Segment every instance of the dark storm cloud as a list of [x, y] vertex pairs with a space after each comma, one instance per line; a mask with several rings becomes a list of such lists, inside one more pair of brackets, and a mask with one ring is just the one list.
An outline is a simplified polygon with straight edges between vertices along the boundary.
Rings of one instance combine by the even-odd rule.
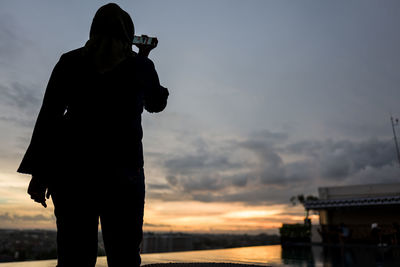
[[318, 141], [305, 141], [290, 145], [285, 148], [286, 152], [308, 157], [312, 161], [320, 167], [321, 175], [326, 178], [339, 179], [344, 179], [368, 167], [375, 168], [380, 168], [391, 163], [395, 160], [395, 155], [394, 144], [392, 140], [387, 140], [369, 139], [371, 140], [361, 142], [341, 141], [336, 141], [329, 140], [324, 142]]
[[[153, 197], [174, 200], [190, 199], [205, 202], [242, 202], [250, 204], [289, 204], [289, 198], [294, 195], [301, 194], [316, 194], [318, 186], [328, 186], [363, 183], [395, 182], [397, 170], [393, 139], [371, 139], [360, 142], [346, 140], [304, 141], [289, 144], [287, 134], [266, 132], [254, 134], [243, 140], [237, 141], [228, 140], [214, 146], [205, 140], [196, 143], [192, 151], [165, 160], [164, 165], [166, 172], [166, 181], [169, 188], [163, 191], [150, 195]], [[203, 147], [199, 148], [200, 143]]]
[[179, 169], [183, 173], [192, 173], [200, 170], [209, 169], [213, 169], [217, 168], [221, 170], [222, 169], [226, 169], [234, 167], [234, 164], [228, 161], [228, 158], [221, 156], [216, 155], [212, 157], [206, 152], [200, 154], [190, 155], [184, 155], [180, 157], [174, 158], [166, 161], [166, 165], [173, 169]]

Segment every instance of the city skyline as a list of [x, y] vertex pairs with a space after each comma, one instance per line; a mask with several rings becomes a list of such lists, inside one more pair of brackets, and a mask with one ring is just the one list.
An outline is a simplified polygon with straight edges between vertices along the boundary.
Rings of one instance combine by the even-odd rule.
[[[400, 22], [400, 4], [396, 1], [336, 1], [332, 2], [306, 1], [173, 1], [115, 1], [132, 16], [137, 34], [146, 34], [159, 37], [159, 46], [149, 55], [155, 64], [161, 83], [171, 91], [166, 111], [156, 116], [143, 112], [144, 146], [146, 180], [145, 231], [227, 232], [274, 233], [281, 223], [301, 222], [305, 212], [301, 206], [291, 206], [290, 197], [299, 194], [317, 194], [317, 188], [323, 186], [397, 182], [400, 174], [389, 117], [400, 115], [398, 104], [400, 79], [400, 34], [397, 29]], [[0, 2], [0, 132], [0, 228], [56, 228], [51, 204], [46, 210], [32, 201], [26, 193], [29, 176], [17, 174], [16, 170], [29, 141], [47, 82], [53, 67], [63, 53], [84, 45], [87, 40], [91, 21], [97, 8], [109, 1], [24, 1], [6, 1]]]

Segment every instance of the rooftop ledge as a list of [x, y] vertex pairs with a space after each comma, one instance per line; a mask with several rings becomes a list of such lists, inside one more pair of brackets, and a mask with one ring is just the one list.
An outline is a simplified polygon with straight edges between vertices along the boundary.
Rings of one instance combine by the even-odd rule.
[[400, 196], [396, 195], [392, 196], [368, 197], [361, 197], [337, 199], [323, 199], [311, 201], [306, 201], [304, 205], [306, 209], [311, 210], [326, 209], [330, 208], [351, 207], [371, 206], [394, 205], [400, 205]]

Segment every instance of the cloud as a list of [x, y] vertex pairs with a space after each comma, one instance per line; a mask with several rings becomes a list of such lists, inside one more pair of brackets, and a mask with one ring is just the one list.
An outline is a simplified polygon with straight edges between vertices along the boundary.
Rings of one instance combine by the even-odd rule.
[[12, 62], [13, 58], [24, 50], [24, 43], [21, 39], [17, 34], [21, 29], [16, 25], [15, 21], [12, 17], [8, 15], [2, 14], [0, 21], [0, 38], [2, 41], [0, 44], [0, 60], [1, 66], [8, 66]]
[[4, 14], [0, 18], [0, 45], [0, 110], [1, 114], [0, 118], [0, 122], [9, 123], [28, 128], [32, 128], [35, 117], [39, 109], [42, 96], [40, 95], [42, 90], [37, 90], [38, 88], [42, 89], [44, 86], [39, 86], [38, 71], [42, 69], [40, 64], [43, 60], [38, 58], [38, 48], [31, 40], [27, 39], [24, 30], [10, 14]]
[[0, 221], [5, 222], [5, 221], [9, 221], [17, 223], [22, 222], [40, 222], [44, 221], [46, 222], [55, 220], [54, 216], [45, 216], [41, 214], [31, 215], [25, 215], [11, 214], [7, 212], [5, 213], [0, 214]]
[[190, 144], [186, 152], [179, 155], [169, 155], [164, 158], [165, 182], [159, 192], [150, 192], [149, 197], [172, 200], [195, 200], [203, 202], [240, 202], [250, 205], [281, 204], [288, 204], [291, 196], [299, 194], [315, 194], [319, 186], [329, 186], [364, 183], [396, 182], [398, 170], [393, 142], [391, 139], [370, 139], [362, 141], [338, 140], [308, 141], [290, 142], [288, 134], [264, 131], [249, 135], [247, 138], [241, 138], [221, 140], [217, 143], [210, 139], [202, 138], [201, 142], [197, 141]]
[[0, 117], [0, 120], [8, 122], [13, 122], [19, 125], [31, 127], [34, 121], [33, 115], [37, 113], [41, 103], [41, 101], [37, 90], [32, 90], [33, 86], [28, 86], [15, 82], [14, 81], [11, 85], [7, 86], [3, 84], [0, 84], [0, 103], [2, 106], [7, 108], [7, 114]]
[[336, 141], [328, 140], [323, 142], [319, 141], [305, 141], [290, 145], [286, 148], [286, 152], [301, 155], [307, 157], [318, 166], [322, 177], [330, 179], [345, 179], [352, 176], [368, 167], [376, 169], [379, 169], [387, 165], [392, 165], [395, 160], [395, 154], [394, 145], [392, 140], [386, 140], [371, 139], [369, 140], [360, 142], [344, 141]]
[[0, 82], [0, 123], [3, 128], [3, 134], [0, 140], [0, 145], [2, 148], [0, 152], [0, 158], [3, 160], [8, 158], [14, 161], [22, 157], [21, 152], [25, 151], [30, 139], [30, 134], [34, 126], [36, 115], [39, 110], [40, 104], [40, 99], [38, 93], [32, 89], [33, 87], [14, 82], [9, 85], [1, 84]]
[[33, 88], [21, 84], [17, 82], [13, 82], [10, 86], [0, 85], [0, 94], [1, 104], [2, 104], [17, 108], [18, 110], [22, 110], [24, 112], [31, 112], [37, 109], [40, 104], [40, 99], [37, 91], [31, 89]]
[[166, 163], [171, 169], [179, 169], [183, 173], [192, 173], [201, 170], [205, 169], [222, 168], [228, 168], [232, 165], [228, 162], [226, 157], [221, 157], [215, 156], [211, 157], [206, 153], [200, 153], [192, 155], [185, 155], [171, 159], [167, 160]]
[[166, 184], [161, 184], [151, 183], [147, 183], [146, 186], [151, 190], [158, 190], [167, 189], [170, 187]]
[[146, 223], [146, 221], [143, 225], [146, 227], [171, 227], [171, 225], [167, 224], [160, 224]]

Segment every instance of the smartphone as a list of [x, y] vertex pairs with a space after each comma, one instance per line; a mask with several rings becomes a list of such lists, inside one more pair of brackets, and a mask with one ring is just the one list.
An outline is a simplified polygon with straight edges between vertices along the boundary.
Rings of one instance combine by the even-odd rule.
[[142, 35], [140, 36], [134, 36], [133, 43], [135, 45], [145, 45], [152, 46], [154, 49], [157, 46], [158, 42], [157, 38], [155, 37], [150, 37], [146, 35]]

